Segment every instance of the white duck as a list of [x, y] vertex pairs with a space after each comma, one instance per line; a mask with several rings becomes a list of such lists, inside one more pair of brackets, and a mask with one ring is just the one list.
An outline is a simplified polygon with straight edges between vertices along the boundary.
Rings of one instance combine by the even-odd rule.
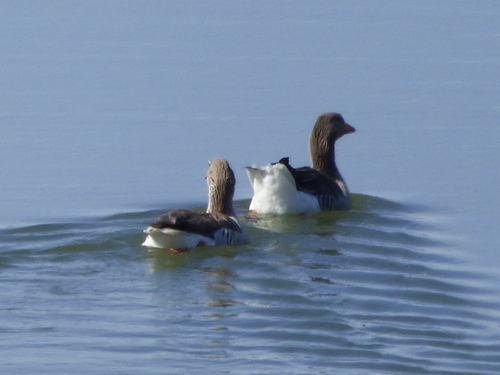
[[234, 174], [227, 161], [221, 158], [210, 159], [206, 179], [209, 190], [209, 198], [206, 214], [187, 209], [173, 210], [162, 216], [144, 231], [148, 235], [142, 246], [170, 249], [172, 253], [186, 252], [195, 247], [223, 245], [237, 245], [245, 243], [247, 238], [236, 217], [232, 203], [235, 187], [235, 179]]
[[354, 132], [355, 128], [348, 124], [339, 113], [326, 113], [319, 116], [312, 130], [309, 141], [309, 149], [313, 168], [305, 167], [296, 169], [290, 166], [288, 158], [283, 158], [278, 162], [262, 167], [247, 167], [248, 176], [254, 192], [249, 209], [256, 213], [274, 213], [278, 214], [293, 213], [313, 213], [321, 211], [340, 210], [350, 209], [351, 205], [350, 195], [346, 185], [336, 165], [334, 146], [336, 141], [344, 135]]

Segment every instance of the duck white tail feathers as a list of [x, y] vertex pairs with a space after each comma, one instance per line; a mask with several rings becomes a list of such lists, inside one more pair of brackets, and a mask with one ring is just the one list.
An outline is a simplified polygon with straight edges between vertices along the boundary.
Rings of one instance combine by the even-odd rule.
[[254, 194], [249, 209], [258, 213], [275, 213], [279, 214], [290, 213], [314, 213], [320, 211], [318, 200], [313, 196], [297, 190], [295, 180], [285, 165], [279, 163], [275, 163], [262, 167], [253, 166], [246, 168], [248, 176], [253, 188]]

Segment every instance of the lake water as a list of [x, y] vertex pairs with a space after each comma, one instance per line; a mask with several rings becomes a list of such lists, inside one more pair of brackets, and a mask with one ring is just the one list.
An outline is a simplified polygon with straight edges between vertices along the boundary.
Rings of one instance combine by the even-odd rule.
[[[138, 374], [226, 373], [231, 374], [500, 374], [499, 172], [500, 168], [500, 9], [496, 1], [421, 1], [413, 3], [360, 1], [270, 2], [263, 1], [173, 2], [90, 1], [82, 2], [5, 2], [0, 5], [0, 179], [0, 332], [1, 366], [7, 373]], [[353, 195], [353, 211], [305, 216], [256, 216], [242, 222], [252, 241], [248, 246], [207, 248], [175, 256], [141, 247], [144, 227], [167, 209], [204, 207], [207, 193], [204, 177], [208, 158], [227, 157], [237, 176], [236, 206], [239, 214], [245, 216], [252, 191], [243, 167], [255, 163], [262, 165], [288, 155], [293, 166], [309, 165], [307, 138], [317, 116], [326, 111], [339, 111], [358, 131], [339, 140], [336, 159]]]

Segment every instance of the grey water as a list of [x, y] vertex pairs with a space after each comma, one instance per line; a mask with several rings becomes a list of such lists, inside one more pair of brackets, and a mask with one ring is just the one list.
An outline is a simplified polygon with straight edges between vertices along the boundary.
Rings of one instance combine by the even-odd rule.
[[[499, 252], [500, 88], [500, 9], [495, 1], [443, 1], [437, 2], [363, 1], [269, 2], [262, 1], [174, 2], [91, 1], [85, 2], [4, 2], [0, 4], [0, 326], [1, 369], [7, 373], [184, 374], [188, 372], [254, 374], [498, 374], [500, 370], [500, 259]], [[301, 216], [246, 215], [251, 192], [243, 167], [254, 163], [263, 165], [288, 155], [293, 166], [309, 165], [307, 138], [317, 115], [329, 111], [339, 111], [357, 131], [337, 141], [337, 163], [353, 195], [352, 211]], [[204, 176], [209, 158], [227, 157], [237, 177], [236, 207], [251, 241], [246, 246], [206, 248], [175, 256], [141, 247], [146, 225], [169, 208], [204, 208], [207, 192]]]

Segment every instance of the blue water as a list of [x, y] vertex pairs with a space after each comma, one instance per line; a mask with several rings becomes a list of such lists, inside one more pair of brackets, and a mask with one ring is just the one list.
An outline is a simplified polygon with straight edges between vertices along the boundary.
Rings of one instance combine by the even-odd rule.
[[[500, 110], [500, 9], [495, 1], [345, 2], [162, 2], [33, 2], [9, 2], [0, 5], [0, 229], [0, 327], [1, 367], [10, 373], [203, 373], [484, 374], [499, 374], [499, 224]], [[245, 215], [251, 191], [243, 166], [271, 162], [288, 155], [293, 166], [309, 165], [307, 138], [317, 115], [338, 110], [358, 132], [343, 137], [337, 144], [338, 165], [354, 196], [353, 211], [305, 216], [258, 216], [243, 222], [252, 242], [247, 246], [206, 249], [177, 257], [141, 248], [144, 227], [168, 208], [202, 208], [206, 203], [205, 172], [208, 158], [225, 156], [235, 171], [238, 214]]]

